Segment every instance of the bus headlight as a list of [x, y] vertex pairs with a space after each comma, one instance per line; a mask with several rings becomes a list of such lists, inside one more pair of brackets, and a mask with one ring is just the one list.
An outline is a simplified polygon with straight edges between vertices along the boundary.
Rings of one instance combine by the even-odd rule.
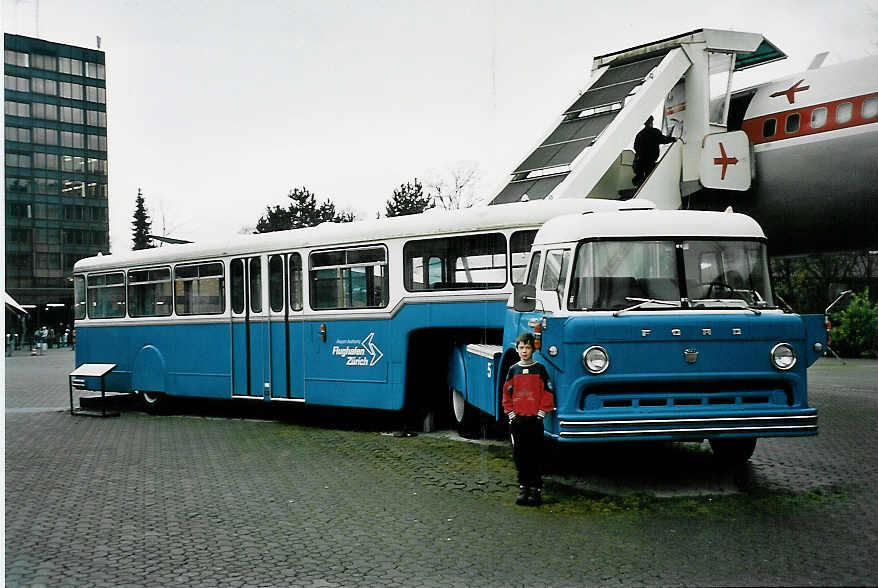
[[795, 364], [797, 359], [794, 349], [788, 343], [780, 343], [773, 347], [770, 354], [772, 363], [777, 370], [785, 371], [791, 369]]
[[593, 374], [600, 374], [607, 370], [609, 366], [609, 356], [605, 349], [599, 346], [591, 346], [584, 351], [582, 357], [582, 363], [586, 370]]

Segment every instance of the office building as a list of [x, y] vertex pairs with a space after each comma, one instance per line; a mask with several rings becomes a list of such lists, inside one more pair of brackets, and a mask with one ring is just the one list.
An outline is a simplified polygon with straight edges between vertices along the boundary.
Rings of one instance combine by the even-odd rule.
[[28, 310], [35, 321], [55, 328], [72, 323], [72, 267], [78, 259], [109, 251], [106, 86], [105, 55], [103, 51], [68, 45], [18, 35], [4, 34], [5, 139], [6, 291]]

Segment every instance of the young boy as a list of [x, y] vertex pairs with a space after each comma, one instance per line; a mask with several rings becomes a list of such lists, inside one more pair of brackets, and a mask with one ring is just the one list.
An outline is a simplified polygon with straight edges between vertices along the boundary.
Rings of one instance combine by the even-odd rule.
[[509, 369], [503, 392], [503, 408], [509, 419], [513, 448], [514, 459], [518, 473], [519, 493], [515, 502], [519, 505], [538, 506], [541, 502], [542, 479], [541, 474], [541, 451], [543, 439], [543, 419], [547, 413], [554, 410], [554, 394], [545, 367], [533, 360], [534, 336], [529, 332], [523, 332], [516, 341], [516, 348], [521, 360]]

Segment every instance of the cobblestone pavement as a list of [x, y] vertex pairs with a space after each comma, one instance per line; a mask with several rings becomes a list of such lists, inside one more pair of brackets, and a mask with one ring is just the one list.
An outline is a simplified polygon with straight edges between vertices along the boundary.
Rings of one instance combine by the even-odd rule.
[[713, 471], [708, 452], [696, 445], [593, 446], [560, 453], [547, 481], [545, 506], [535, 510], [514, 506], [514, 470], [507, 444], [499, 442], [465, 443], [438, 433], [400, 439], [381, 432], [381, 418], [357, 412], [360, 427], [333, 425], [333, 418], [349, 422], [352, 414], [296, 408], [268, 419], [240, 418], [240, 405], [226, 403], [204, 412], [154, 416], [129, 410], [116, 419], [78, 418], [57, 409], [67, 405], [66, 372], [72, 369], [72, 353], [60, 349], [42, 357], [19, 356], [6, 359], [6, 437], [5, 568], [7, 585], [218, 586], [411, 586], [872, 585], [878, 577], [878, 456], [875, 451], [878, 416], [878, 362], [823, 360], [810, 370], [812, 404], [820, 409], [821, 434], [813, 438], [760, 440], [750, 466], [729, 474]]

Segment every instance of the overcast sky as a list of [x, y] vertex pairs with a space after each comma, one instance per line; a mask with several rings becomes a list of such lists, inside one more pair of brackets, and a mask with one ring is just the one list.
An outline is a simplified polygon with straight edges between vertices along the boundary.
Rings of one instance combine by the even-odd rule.
[[555, 0], [359, 0], [211, 1], [183, 0], [3, 0], [2, 30], [92, 48], [99, 34], [106, 54], [111, 244], [114, 252], [130, 248], [132, 214], [138, 186], [143, 190], [156, 233], [162, 234], [162, 216], [168, 235], [195, 240], [215, 239], [255, 224], [267, 205], [283, 204], [291, 187], [305, 185], [319, 196], [372, 219], [397, 186], [414, 178], [431, 178], [459, 165], [479, 165], [479, 194], [489, 199], [587, 83], [592, 57], [704, 27], [762, 33], [790, 56], [785, 61], [753, 69], [736, 81], [737, 88], [804, 70], [816, 53], [830, 50], [829, 64], [878, 53], [878, 0], [802, 1], [671, 2]]

